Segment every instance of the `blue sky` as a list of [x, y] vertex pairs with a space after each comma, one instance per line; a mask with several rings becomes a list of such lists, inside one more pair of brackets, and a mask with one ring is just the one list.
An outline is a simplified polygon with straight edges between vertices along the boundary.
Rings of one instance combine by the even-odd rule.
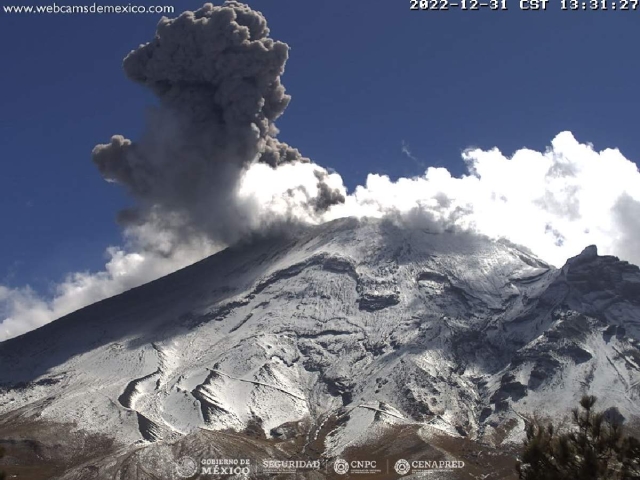
[[[272, 36], [292, 46], [283, 82], [294, 100], [278, 123], [282, 138], [319, 164], [339, 171], [350, 188], [363, 182], [368, 172], [383, 173], [395, 177], [422, 174], [421, 165], [445, 166], [457, 176], [465, 170], [460, 154], [466, 147], [499, 148], [507, 155], [524, 146], [542, 151], [559, 132], [570, 129], [581, 142], [592, 142], [596, 148], [617, 147], [632, 161], [640, 159], [640, 139], [637, 133], [638, 86], [639, 79], [637, 12], [562, 12], [555, 6], [544, 12], [521, 12], [511, 0], [509, 12], [410, 12], [408, 2], [382, 0], [313, 3], [289, 0], [250, 3], [267, 16]], [[104, 264], [104, 248], [122, 242], [114, 214], [129, 201], [119, 187], [105, 183], [89, 158], [92, 148], [118, 132], [135, 139], [142, 128], [146, 108], [155, 102], [149, 93], [126, 79], [120, 67], [123, 56], [152, 36], [158, 15], [0, 15], [3, 73], [0, 77], [0, 142], [3, 158], [0, 180], [0, 214], [4, 220], [0, 242], [0, 284], [15, 286], [29, 284], [42, 291], [70, 271], [99, 270]], [[176, 2], [178, 10], [198, 8], [200, 2]], [[404, 141], [418, 161], [414, 162], [401, 152]]]

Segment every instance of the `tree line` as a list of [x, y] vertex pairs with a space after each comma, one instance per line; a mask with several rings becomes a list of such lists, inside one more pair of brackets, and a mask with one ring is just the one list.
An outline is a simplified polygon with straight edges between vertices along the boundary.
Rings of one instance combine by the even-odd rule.
[[552, 423], [544, 425], [539, 421], [528, 422], [521, 459], [516, 463], [516, 470], [520, 480], [623, 480], [640, 479], [640, 440], [624, 432], [621, 415], [613, 415], [609, 412], [595, 411], [594, 406], [597, 400], [595, 396], [584, 396], [577, 407], [572, 412], [572, 427], [561, 433]]

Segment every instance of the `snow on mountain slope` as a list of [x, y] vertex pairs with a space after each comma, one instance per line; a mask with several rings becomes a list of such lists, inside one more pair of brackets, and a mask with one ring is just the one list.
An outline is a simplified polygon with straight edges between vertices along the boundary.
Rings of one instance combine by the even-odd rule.
[[25, 335], [0, 344], [0, 437], [11, 431], [12, 422], [40, 421], [74, 425], [74, 430], [114, 440], [121, 452], [196, 438], [203, 431], [258, 431], [264, 438], [279, 441], [303, 434], [303, 450], [321, 437], [323, 454], [329, 457], [359, 445], [371, 444], [392, 428], [417, 425], [424, 436], [434, 431], [496, 445], [518, 439], [523, 430], [523, 416], [534, 415], [564, 417], [584, 392], [602, 397], [602, 407], [615, 406], [630, 422], [640, 417], [637, 400], [640, 383], [640, 275], [638, 268], [611, 257], [599, 257], [591, 246], [559, 271], [513, 245], [463, 233], [437, 233], [384, 221], [343, 219], [279, 239], [261, 240], [226, 250], [182, 271], [86, 308]]

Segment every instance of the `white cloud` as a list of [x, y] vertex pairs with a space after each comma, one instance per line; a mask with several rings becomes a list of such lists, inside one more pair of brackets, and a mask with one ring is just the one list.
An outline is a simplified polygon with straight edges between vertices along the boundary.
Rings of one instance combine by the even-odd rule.
[[394, 212], [405, 215], [420, 212], [430, 217], [443, 227], [456, 227], [473, 230], [496, 238], [503, 237], [529, 248], [540, 257], [558, 266], [590, 244], [597, 244], [602, 254], [616, 255], [640, 265], [640, 241], [636, 240], [640, 231], [640, 174], [636, 165], [614, 148], [597, 152], [591, 145], [579, 143], [570, 132], [562, 132], [553, 140], [550, 148], [545, 153], [522, 148], [509, 158], [496, 149], [485, 151], [474, 149], [463, 153], [470, 174], [454, 179], [445, 168], [429, 168], [423, 176], [395, 181], [380, 175], [369, 175], [365, 186], [358, 187], [344, 205], [337, 206], [329, 213], [334, 216], [353, 215], [382, 216]]
[[[346, 197], [346, 202], [320, 214], [308, 206], [320, 195], [316, 170], [326, 171], [315, 164], [288, 164], [275, 169], [263, 164], [253, 164], [244, 175], [236, 198], [247, 216], [248, 229], [262, 229], [282, 219], [296, 219], [308, 223], [319, 223], [346, 216], [373, 216], [398, 215], [410, 221], [426, 220], [434, 229], [452, 227], [471, 230], [497, 238], [503, 237], [529, 248], [541, 258], [558, 266], [590, 244], [598, 245], [600, 253], [616, 255], [640, 265], [640, 174], [636, 165], [614, 148], [597, 152], [591, 145], [579, 143], [570, 132], [559, 133], [545, 153], [522, 148], [509, 158], [496, 149], [485, 151], [474, 149], [463, 153], [469, 173], [459, 178], [452, 177], [445, 168], [429, 168], [423, 176], [392, 181], [387, 176], [370, 174], [365, 184]], [[109, 260], [100, 273], [74, 273], [58, 286], [50, 299], [42, 299], [29, 288], [11, 289], [0, 286], [0, 340], [15, 336], [42, 325], [82, 307], [167, 274], [203, 258], [223, 248], [204, 238], [177, 238], [161, 228], [148, 223], [125, 231], [126, 247], [108, 249]], [[346, 193], [341, 177], [336, 173], [329, 173], [323, 182]]]
[[69, 274], [66, 279], [55, 287], [51, 298], [45, 299], [36, 294], [30, 287], [11, 289], [0, 285], [0, 318], [4, 318], [0, 326], [0, 341], [25, 333], [81, 308], [158, 278], [191, 264], [215, 252], [217, 248], [205, 242], [198, 244], [194, 243], [175, 250], [171, 256], [167, 256], [149, 251], [141, 253], [130, 252], [114, 247], [108, 249], [109, 260], [106, 264], [104, 270], [98, 273], [80, 272]]

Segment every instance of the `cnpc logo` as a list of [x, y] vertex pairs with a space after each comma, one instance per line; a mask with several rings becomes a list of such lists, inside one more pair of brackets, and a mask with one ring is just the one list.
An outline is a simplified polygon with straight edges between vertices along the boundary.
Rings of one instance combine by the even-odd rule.
[[344, 474], [348, 473], [349, 469], [349, 464], [346, 460], [339, 458], [334, 462], [334, 465], [333, 467], [335, 472], [339, 474]]
[[377, 464], [375, 460], [352, 460], [350, 463], [343, 459], [339, 458], [334, 462], [333, 468], [335, 472], [342, 475], [346, 474], [350, 471], [359, 471], [374, 470], [377, 468]]

